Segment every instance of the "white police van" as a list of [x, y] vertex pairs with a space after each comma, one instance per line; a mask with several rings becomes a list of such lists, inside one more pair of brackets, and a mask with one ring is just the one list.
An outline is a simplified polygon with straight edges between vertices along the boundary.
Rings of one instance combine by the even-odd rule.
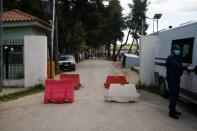
[[155, 77], [156, 83], [160, 84], [161, 95], [165, 97], [169, 96], [168, 95], [168, 91], [167, 82], [165, 78], [166, 76], [166, 70], [165, 63], [168, 56], [170, 55], [171, 51], [173, 45], [179, 45], [181, 48], [181, 54], [182, 60], [184, 65], [189, 66], [195, 67], [195, 72], [191, 72], [184, 71], [184, 72], [181, 78], [181, 85], [180, 96], [192, 102], [197, 104], [197, 77], [196, 72], [195, 74], [197, 67], [197, 22], [193, 22], [191, 23], [183, 24], [175, 28], [173, 28], [163, 31], [159, 32], [158, 37], [158, 44], [156, 45], [155, 64]]

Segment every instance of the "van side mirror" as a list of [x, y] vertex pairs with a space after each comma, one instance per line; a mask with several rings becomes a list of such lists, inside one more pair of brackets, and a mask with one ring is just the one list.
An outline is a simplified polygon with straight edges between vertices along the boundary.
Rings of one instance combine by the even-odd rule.
[[197, 66], [195, 66], [194, 71], [197, 76]]

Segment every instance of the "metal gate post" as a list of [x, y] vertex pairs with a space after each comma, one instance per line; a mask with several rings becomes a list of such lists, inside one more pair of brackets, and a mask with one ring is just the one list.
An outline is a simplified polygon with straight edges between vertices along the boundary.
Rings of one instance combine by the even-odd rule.
[[3, 48], [2, 43], [3, 27], [3, 0], [0, 0], [0, 93], [2, 91], [3, 85], [3, 73], [2, 75], [3, 69], [3, 49], [2, 46]]

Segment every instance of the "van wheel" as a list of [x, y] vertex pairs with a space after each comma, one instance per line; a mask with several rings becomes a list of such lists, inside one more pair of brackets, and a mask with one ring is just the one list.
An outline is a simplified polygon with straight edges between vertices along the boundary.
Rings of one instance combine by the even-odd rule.
[[168, 98], [169, 96], [169, 92], [168, 92], [166, 84], [164, 79], [162, 78], [159, 83], [160, 88], [160, 92], [161, 96], [165, 97], [163, 98]]

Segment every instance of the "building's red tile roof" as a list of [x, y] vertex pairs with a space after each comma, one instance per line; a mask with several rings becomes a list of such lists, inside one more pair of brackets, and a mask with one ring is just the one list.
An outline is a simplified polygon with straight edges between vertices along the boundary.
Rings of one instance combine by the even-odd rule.
[[18, 22], [22, 21], [20, 22], [29, 21], [37, 21], [43, 23], [41, 24], [49, 25], [49, 24], [42, 20], [36, 17], [20, 11], [15, 9], [13, 10], [4, 12], [3, 15], [3, 22]]

